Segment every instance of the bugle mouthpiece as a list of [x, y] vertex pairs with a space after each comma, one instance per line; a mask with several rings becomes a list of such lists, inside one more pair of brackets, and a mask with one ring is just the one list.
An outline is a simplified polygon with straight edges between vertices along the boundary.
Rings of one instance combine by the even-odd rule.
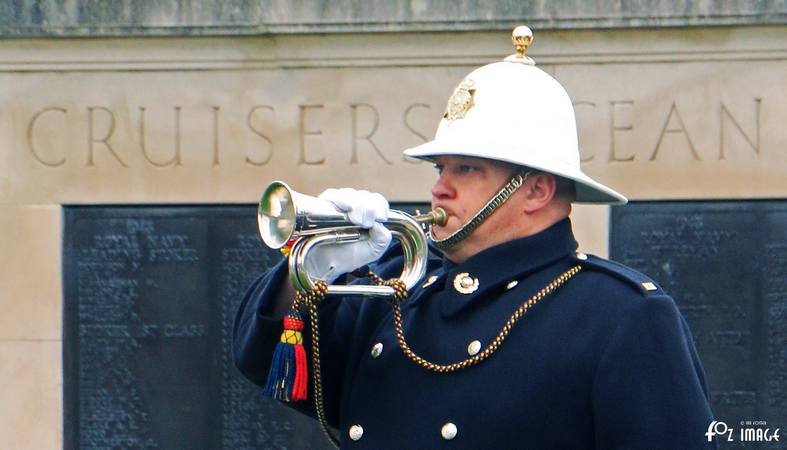
[[414, 218], [418, 223], [423, 224], [428, 224], [440, 226], [445, 225], [447, 218], [447, 214], [444, 209], [438, 207], [434, 210], [428, 213], [415, 216]]

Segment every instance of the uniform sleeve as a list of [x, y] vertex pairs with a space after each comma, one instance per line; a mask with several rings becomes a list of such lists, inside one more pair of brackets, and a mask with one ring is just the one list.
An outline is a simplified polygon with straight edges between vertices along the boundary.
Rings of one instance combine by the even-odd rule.
[[263, 386], [266, 381], [272, 355], [282, 330], [281, 320], [276, 320], [268, 316], [272, 309], [278, 289], [282, 286], [287, 273], [287, 268], [283, 260], [268, 272], [256, 280], [247, 290], [236, 314], [233, 330], [233, 353], [235, 365], [244, 376], [259, 386]]
[[[236, 315], [233, 330], [233, 354], [235, 365], [245, 377], [260, 387], [265, 385], [274, 352], [283, 328], [281, 319], [274, 319], [270, 317], [278, 291], [287, 280], [286, 259], [255, 281], [246, 292]], [[320, 331], [321, 369], [325, 409], [330, 425], [338, 425], [340, 390], [343, 380], [346, 357], [346, 343], [351, 332], [357, 312], [351, 303], [339, 298], [328, 298], [320, 304], [318, 316]], [[313, 417], [315, 416], [312, 366], [311, 329], [309, 315], [303, 312], [305, 325], [303, 332], [303, 340], [308, 360], [309, 382], [309, 390], [306, 401], [285, 404]]]
[[666, 296], [631, 299], [636, 303], [624, 314], [603, 350], [596, 373], [592, 394], [597, 448], [612, 449], [695, 449], [716, 448], [715, 442], [708, 442], [705, 433], [712, 419], [712, 414], [708, 403], [704, 375], [687, 325], [672, 299]]
[[[319, 304], [318, 311], [320, 338], [321, 369], [324, 405], [328, 421], [333, 427], [338, 427], [342, 394], [350, 377], [348, 373], [352, 368], [351, 355], [363, 343], [370, 332], [375, 329], [384, 312], [390, 311], [388, 304], [377, 299], [370, 299], [367, 304], [362, 297], [355, 296], [346, 298], [328, 297]], [[281, 320], [270, 317], [279, 290], [287, 280], [288, 268], [285, 259], [267, 273], [255, 281], [246, 292], [236, 315], [233, 330], [233, 354], [235, 364], [243, 375], [260, 387], [265, 385], [274, 352], [283, 328]], [[309, 314], [302, 310], [305, 325], [303, 339], [309, 366], [309, 389], [306, 401], [285, 404], [315, 418], [312, 354], [312, 335]], [[392, 246], [372, 269], [385, 279], [401, 269], [402, 259], [400, 246]], [[348, 277], [342, 277], [335, 283], [344, 285]], [[368, 279], [352, 281], [354, 283], [369, 283]], [[366, 320], [358, 320], [361, 315]]]

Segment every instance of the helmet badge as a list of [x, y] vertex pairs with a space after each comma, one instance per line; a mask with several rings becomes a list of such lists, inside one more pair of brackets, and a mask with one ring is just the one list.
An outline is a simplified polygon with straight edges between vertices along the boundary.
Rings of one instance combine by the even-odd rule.
[[443, 117], [450, 123], [457, 119], [461, 119], [465, 117], [466, 113], [474, 106], [474, 96], [476, 91], [473, 80], [467, 77], [454, 91], [449, 99], [444, 116]]

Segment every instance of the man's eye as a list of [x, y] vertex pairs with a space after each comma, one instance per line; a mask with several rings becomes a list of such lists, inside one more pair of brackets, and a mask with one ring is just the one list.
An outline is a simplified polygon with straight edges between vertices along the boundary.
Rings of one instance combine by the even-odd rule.
[[442, 174], [443, 170], [443, 166], [438, 164], [435, 164], [434, 167], [438, 174]]
[[472, 166], [468, 165], [460, 165], [458, 168], [459, 173], [466, 174], [471, 172], [476, 169]]

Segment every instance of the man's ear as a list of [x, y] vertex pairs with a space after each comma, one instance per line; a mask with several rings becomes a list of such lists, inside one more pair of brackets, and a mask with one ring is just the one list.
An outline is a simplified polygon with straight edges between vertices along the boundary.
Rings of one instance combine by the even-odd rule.
[[541, 209], [550, 204], [556, 192], [557, 186], [556, 178], [551, 174], [543, 172], [538, 172], [527, 177], [524, 188], [526, 193], [525, 208], [525, 213], [531, 214]]

